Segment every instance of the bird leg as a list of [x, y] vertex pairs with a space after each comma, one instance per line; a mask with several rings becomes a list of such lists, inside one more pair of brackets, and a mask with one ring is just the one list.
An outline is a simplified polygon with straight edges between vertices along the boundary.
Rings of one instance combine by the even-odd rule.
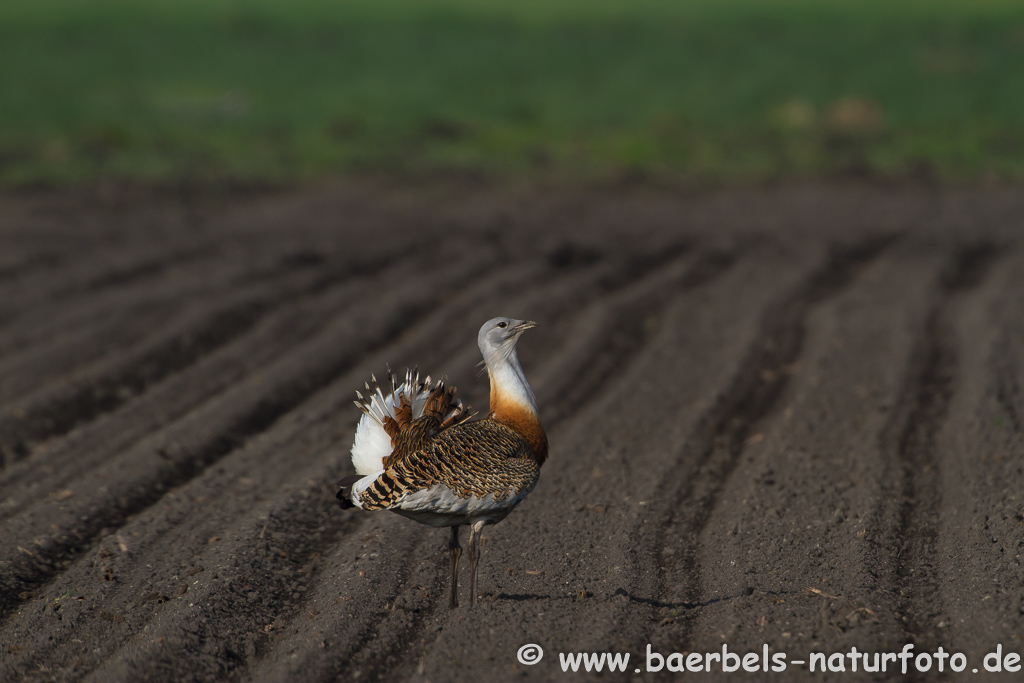
[[470, 593], [471, 605], [477, 604], [477, 577], [478, 563], [480, 556], [480, 537], [482, 529], [485, 524], [485, 521], [479, 521], [470, 526], [469, 551], [469, 557], [471, 573], [470, 586]]
[[449, 548], [451, 559], [451, 596], [450, 607], [455, 608], [459, 606], [457, 586], [457, 581], [459, 561], [462, 551], [459, 541], [459, 525], [454, 525], [450, 527], [451, 531], [449, 544]]

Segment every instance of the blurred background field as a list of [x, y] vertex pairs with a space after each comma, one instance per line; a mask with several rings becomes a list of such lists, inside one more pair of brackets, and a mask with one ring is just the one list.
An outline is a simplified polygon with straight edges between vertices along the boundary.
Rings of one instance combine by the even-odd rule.
[[585, 181], [627, 177], [725, 182], [846, 175], [965, 182], [1024, 178], [1024, 3], [1001, 0], [560, 0], [335, 0], [4, 0], [0, 13], [0, 186], [65, 186], [111, 179], [138, 183], [298, 183], [324, 176], [369, 172], [401, 175], [462, 174]]

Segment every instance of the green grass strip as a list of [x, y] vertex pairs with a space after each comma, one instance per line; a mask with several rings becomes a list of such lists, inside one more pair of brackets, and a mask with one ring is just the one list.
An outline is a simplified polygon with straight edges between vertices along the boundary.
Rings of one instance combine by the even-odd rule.
[[624, 174], [730, 180], [810, 176], [849, 171], [895, 176], [923, 174], [956, 181], [1024, 177], [1024, 3], [995, 0], [918, 2], [765, 0], [592, 2], [523, 0], [239, 1], [7, 0], [0, 7], [0, 179], [3, 185], [71, 184], [109, 178], [142, 182], [293, 182], [336, 173], [470, 171], [502, 177], [564, 177], [587, 180]]

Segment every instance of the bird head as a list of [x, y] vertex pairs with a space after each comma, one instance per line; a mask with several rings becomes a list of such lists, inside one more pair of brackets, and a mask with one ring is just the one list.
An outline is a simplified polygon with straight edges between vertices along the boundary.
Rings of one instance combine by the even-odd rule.
[[478, 344], [486, 363], [490, 364], [507, 358], [514, 353], [517, 341], [524, 331], [536, 326], [536, 322], [513, 319], [506, 317], [496, 317], [486, 322], [480, 329], [478, 336]]

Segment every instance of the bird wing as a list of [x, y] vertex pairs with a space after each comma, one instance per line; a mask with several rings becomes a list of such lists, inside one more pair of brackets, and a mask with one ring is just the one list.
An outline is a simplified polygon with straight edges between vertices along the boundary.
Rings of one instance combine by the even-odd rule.
[[470, 419], [473, 415], [455, 396], [455, 387], [446, 387], [443, 380], [434, 384], [429, 376], [421, 380], [418, 370], [406, 370], [404, 382], [398, 383], [389, 367], [386, 381], [382, 386], [375, 377], [365, 385], [367, 394], [358, 391], [356, 404], [363, 414], [357, 425], [351, 450], [352, 461], [356, 473], [363, 475], [378, 474], [390, 464], [425, 446], [430, 435]]
[[472, 415], [455, 399], [456, 388], [440, 382], [427, 396], [420, 416], [414, 419], [409, 400], [404, 394], [400, 395], [400, 404], [396, 411], [394, 418], [387, 416], [384, 420], [384, 428], [390, 437], [393, 447], [391, 454], [382, 460], [385, 471], [406, 459], [414, 454], [430, 447], [431, 441], [440, 433], [469, 419]]
[[400, 507], [403, 499], [410, 494], [441, 485], [460, 498], [493, 496], [493, 500], [499, 502], [529, 491], [536, 484], [540, 467], [528, 442], [507, 427], [489, 419], [454, 426], [439, 432], [429, 439], [425, 447], [401, 455], [358, 495], [362, 509], [372, 510]]

